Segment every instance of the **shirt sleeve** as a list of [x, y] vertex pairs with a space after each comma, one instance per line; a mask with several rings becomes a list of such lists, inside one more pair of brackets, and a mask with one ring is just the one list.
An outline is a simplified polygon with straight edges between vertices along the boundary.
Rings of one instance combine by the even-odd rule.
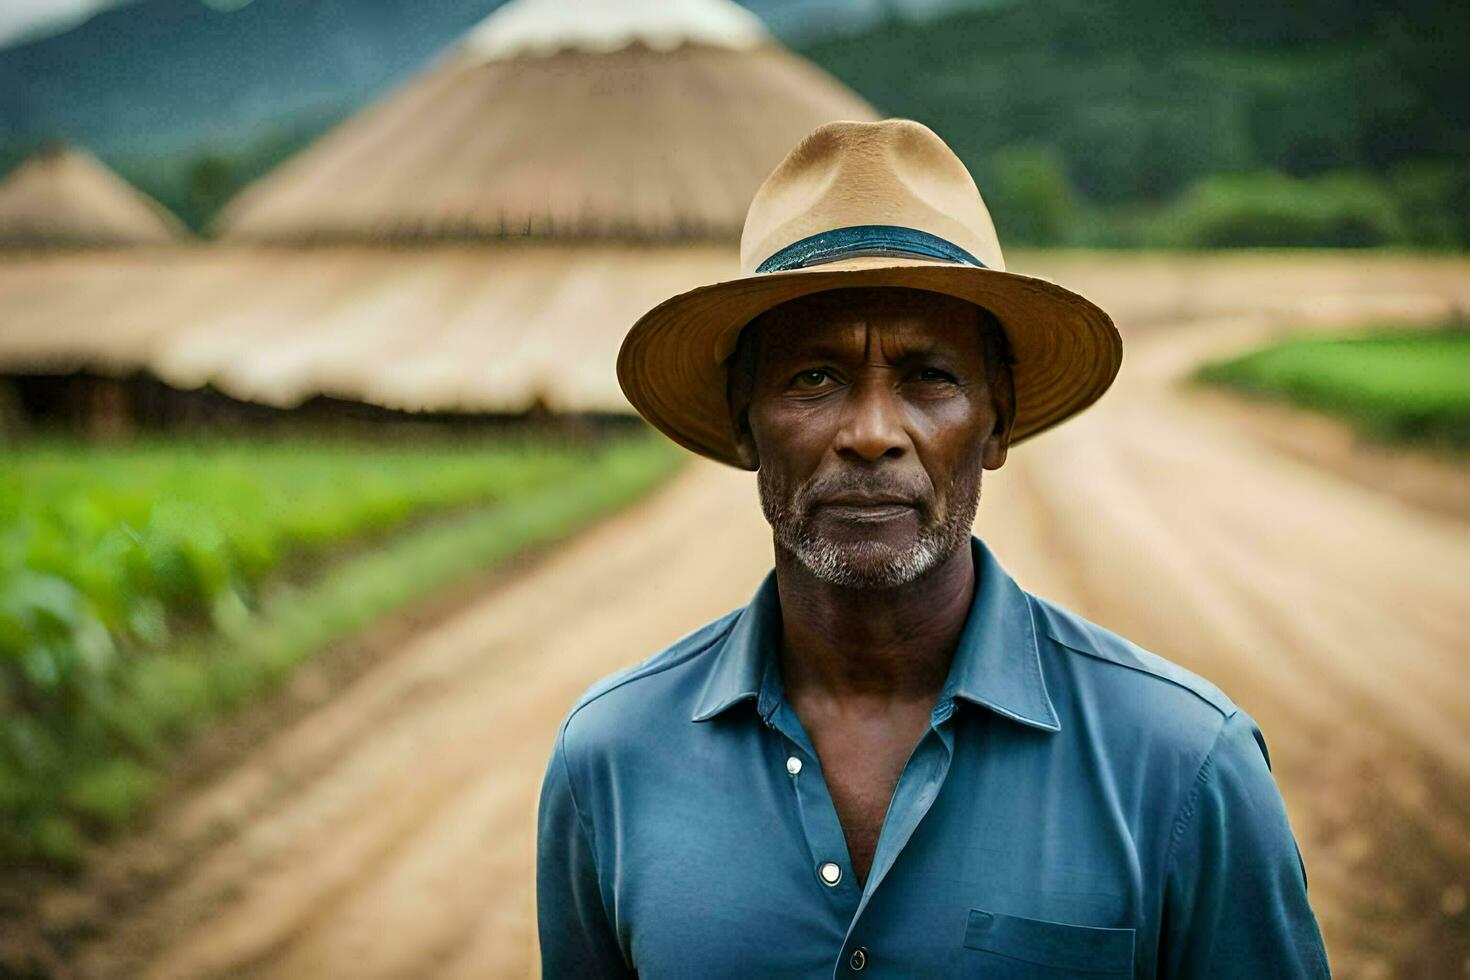
[[1306, 874], [1270, 765], [1264, 738], [1254, 720], [1241, 710], [1227, 718], [1176, 821], [1168, 869], [1158, 975], [1171, 978], [1323, 978], [1331, 975], [1317, 922], [1308, 902]]
[[537, 922], [543, 978], [628, 977], [635, 975], [626, 964], [602, 902], [592, 840], [573, 795], [565, 752], [564, 728], [558, 736], [544, 776], [538, 808], [536, 862]]

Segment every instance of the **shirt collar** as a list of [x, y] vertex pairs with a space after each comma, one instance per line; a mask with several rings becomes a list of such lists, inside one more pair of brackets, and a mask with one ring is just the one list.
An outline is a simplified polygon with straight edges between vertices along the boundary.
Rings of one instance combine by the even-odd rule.
[[765, 577], [751, 601], [738, 616], [715, 660], [701, 693], [692, 721], [706, 721], [740, 701], [760, 698], [762, 682], [767, 666], [775, 663], [781, 625], [781, 616], [776, 576], [774, 568]]
[[[971, 535], [970, 545], [977, 573], [977, 587], [939, 702], [960, 698], [978, 704], [998, 714], [1037, 729], [1053, 732], [1061, 729], [1041, 671], [1039, 646], [1029, 599], [978, 537]], [[736, 620], [718, 654], [700, 694], [692, 721], [706, 721], [745, 699], [759, 699], [762, 715], [774, 709], [769, 692], [763, 689], [768, 669], [774, 671], [781, 618], [775, 571], [770, 571]]]

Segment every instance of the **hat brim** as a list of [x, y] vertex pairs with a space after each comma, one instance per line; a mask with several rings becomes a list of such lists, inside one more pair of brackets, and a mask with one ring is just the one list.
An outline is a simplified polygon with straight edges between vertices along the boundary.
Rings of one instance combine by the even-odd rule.
[[923, 289], [970, 301], [992, 312], [1004, 328], [1015, 359], [1012, 369], [1017, 410], [1011, 441], [1012, 445], [1058, 424], [1096, 401], [1111, 384], [1121, 366], [1122, 341], [1109, 315], [1082, 296], [1039, 278], [948, 262], [871, 256], [841, 260], [805, 269], [758, 274], [700, 287], [670, 298], [641, 317], [624, 338], [617, 361], [617, 376], [624, 394], [644, 418], [678, 444], [694, 452], [738, 468], [748, 468], [739, 460], [726, 399], [726, 360], [733, 350], [740, 331], [757, 315], [791, 299], [838, 288], [891, 286]]

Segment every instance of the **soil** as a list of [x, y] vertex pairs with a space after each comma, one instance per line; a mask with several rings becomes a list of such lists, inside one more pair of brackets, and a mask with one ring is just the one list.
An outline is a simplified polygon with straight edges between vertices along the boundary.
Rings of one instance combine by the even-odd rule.
[[[976, 529], [1021, 583], [1212, 679], [1263, 726], [1338, 977], [1458, 977], [1470, 956], [1470, 522], [1282, 449], [1177, 381], [1202, 357], [1303, 323], [1328, 324], [1389, 310], [1428, 318], [1470, 305], [1467, 265], [1399, 258], [1288, 261], [1274, 256], [1224, 261], [1058, 257], [1050, 271], [1113, 311], [1126, 335], [1125, 367], [1112, 392], [1077, 419], [1015, 448], [1005, 468], [987, 475]], [[772, 560], [752, 475], [697, 460], [651, 497], [392, 637], [391, 648], [338, 675], [325, 671], [306, 707], [253, 729], [248, 744], [195, 774], [134, 837], [99, 849], [84, 880], [48, 889], [33, 913], [56, 953], [51, 972], [77, 977], [523, 977], [536, 972], [533, 866], [536, 797], [555, 728], [575, 698], [600, 675], [635, 662], [749, 599]]]

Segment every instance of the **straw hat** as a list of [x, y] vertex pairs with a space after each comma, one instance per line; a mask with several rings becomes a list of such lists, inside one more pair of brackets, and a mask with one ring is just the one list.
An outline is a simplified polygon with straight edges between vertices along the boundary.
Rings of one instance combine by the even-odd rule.
[[750, 468], [738, 457], [726, 397], [726, 362], [743, 327], [764, 310], [805, 295], [838, 288], [888, 286], [923, 289], [969, 300], [989, 310], [1001, 322], [1012, 350], [1016, 405], [1013, 444], [1055, 425], [1091, 404], [1109, 387], [1121, 364], [1121, 340], [1108, 314], [1083, 297], [1044, 280], [1007, 272], [992, 222], [971, 175], [947, 145], [928, 128], [912, 120], [892, 119], [879, 122], [831, 122], [812, 131], [777, 167], [758, 190], [747, 213], [741, 244], [741, 278], [700, 287], [669, 299], [639, 318], [624, 339], [616, 365], [623, 393], [644, 418], [680, 445], [731, 466]]

